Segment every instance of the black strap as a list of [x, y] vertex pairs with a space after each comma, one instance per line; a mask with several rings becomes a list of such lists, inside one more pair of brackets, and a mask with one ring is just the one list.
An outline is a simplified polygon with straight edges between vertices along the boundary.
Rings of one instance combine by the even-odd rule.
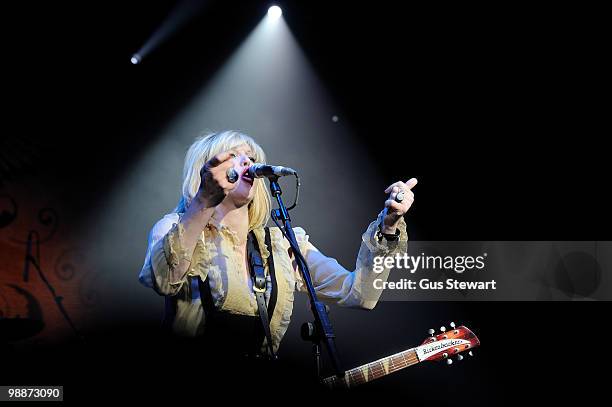
[[[260, 296], [256, 291], [255, 293], [260, 317], [258, 322], [255, 326], [255, 331], [253, 345], [253, 353], [258, 355], [265, 336], [267, 340], [272, 357], [275, 358], [273, 350], [271, 346], [272, 343], [269, 323], [273, 315], [277, 301], [277, 282], [275, 271], [273, 253], [271, 242], [270, 229], [265, 227], [265, 243], [269, 251], [268, 264], [268, 268], [272, 286], [271, 292], [267, 308], [265, 305], [265, 297], [262, 292]], [[211, 328], [216, 311], [208, 277], [203, 281], [197, 277], [198, 281], [202, 304], [206, 320], [207, 328]], [[251, 233], [247, 242], [247, 246], [251, 275], [253, 276], [252, 258], [257, 264], [257, 268], [263, 276], [263, 280], [260, 276], [260, 286], [263, 282], [264, 293], [266, 288], [266, 283], [265, 274], [257, 241]], [[256, 278], [253, 278], [253, 283], [255, 287]], [[251, 253], [255, 254], [251, 258]], [[262, 317], [262, 308], [264, 316]]]
[[266, 226], [265, 231], [265, 243], [269, 253], [268, 262], [268, 269], [270, 276], [272, 284], [272, 288], [269, 301], [268, 302], [268, 313], [271, 319], [274, 313], [275, 308], [277, 300], [277, 281], [275, 273], [273, 250], [271, 240], [270, 228]]
[[213, 316], [215, 309], [211, 291], [209, 279], [207, 277], [204, 282], [198, 277], [194, 277], [198, 279], [201, 300], [206, 320], [205, 323], [208, 323], [208, 320]]
[[177, 300], [175, 296], [164, 296], [165, 303], [164, 310], [164, 315], [162, 323], [162, 331], [168, 333], [172, 333], [172, 325], [176, 316], [177, 304]]
[[247, 253], [249, 261], [251, 274], [253, 281], [253, 290], [255, 295], [262, 328], [266, 338], [269, 355], [272, 359], [277, 359], [273, 347], [273, 343], [270, 328], [270, 318], [265, 298], [266, 287], [267, 289], [264, 264], [260, 253], [257, 241], [253, 232], [248, 234], [247, 247]]

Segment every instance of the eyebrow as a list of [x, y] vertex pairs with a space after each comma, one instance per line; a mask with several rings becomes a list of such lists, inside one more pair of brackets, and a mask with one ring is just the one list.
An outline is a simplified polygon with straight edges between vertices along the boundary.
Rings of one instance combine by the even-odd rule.
[[[245, 155], [254, 156], [256, 154], [249, 149], [248, 150], [244, 150], [243, 152]], [[237, 152], [241, 152], [236, 148], [232, 148], [231, 151]]]

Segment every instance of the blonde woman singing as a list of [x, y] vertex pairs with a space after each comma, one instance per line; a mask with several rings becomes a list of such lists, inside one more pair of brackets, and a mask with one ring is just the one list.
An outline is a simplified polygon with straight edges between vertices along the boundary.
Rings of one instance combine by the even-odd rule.
[[[306, 290], [291, 250], [280, 229], [266, 227], [271, 207], [271, 199], [263, 179], [250, 179], [247, 170], [253, 163], [265, 163], [264, 151], [250, 136], [234, 131], [225, 131], [198, 138], [187, 151], [183, 176], [182, 197], [175, 210], [158, 221], [151, 230], [144, 264], [139, 277], [142, 284], [152, 288], [166, 299], [165, 325], [179, 336], [207, 338], [218, 351], [264, 356], [276, 353], [290, 322], [295, 290]], [[371, 310], [375, 307], [381, 292], [373, 288], [373, 280], [388, 278], [389, 269], [377, 274], [372, 271], [374, 256], [390, 256], [406, 251], [407, 240], [406, 225], [403, 217], [414, 201], [413, 188], [418, 181], [414, 178], [406, 182], [395, 182], [385, 190], [389, 196], [382, 211], [362, 235], [362, 242], [353, 272], [345, 269], [336, 260], [321, 253], [310, 241], [303, 228], [294, 228], [299, 247], [308, 265], [315, 289], [320, 300], [344, 306]], [[262, 258], [265, 281], [263, 292], [269, 324], [268, 335], [263, 335], [254, 285], [253, 268], [247, 248], [250, 237]], [[233, 183], [229, 178], [232, 173], [239, 176]]]

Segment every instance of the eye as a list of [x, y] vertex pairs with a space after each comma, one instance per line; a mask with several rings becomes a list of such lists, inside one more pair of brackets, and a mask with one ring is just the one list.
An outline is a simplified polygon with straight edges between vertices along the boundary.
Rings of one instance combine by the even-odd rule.
[[255, 163], [257, 161], [255, 157], [249, 157], [250, 161], [253, 163]]
[[236, 158], [237, 156], [237, 154], [233, 152], [231, 152], [229, 153], [232, 158]]

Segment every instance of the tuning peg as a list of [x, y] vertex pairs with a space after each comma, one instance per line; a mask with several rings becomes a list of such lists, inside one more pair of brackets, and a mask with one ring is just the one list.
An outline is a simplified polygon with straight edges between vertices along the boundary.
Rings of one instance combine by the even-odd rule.
[[451, 359], [447, 359], [446, 361], [447, 365], [451, 365], [453, 362], [453, 360]]
[[446, 329], [443, 325], [440, 329], [441, 332], [445, 332], [446, 330]]
[[457, 358], [458, 361], [460, 361], [464, 359], [463, 355], [458, 355]]
[[469, 356], [474, 356], [473, 352], [471, 350], [468, 352]]
[[455, 329], [456, 326], [454, 322], [450, 322], [450, 324], [449, 324], [452, 329]]
[[428, 334], [432, 336], [433, 338], [435, 331], [434, 329], [429, 329], [428, 332]]

